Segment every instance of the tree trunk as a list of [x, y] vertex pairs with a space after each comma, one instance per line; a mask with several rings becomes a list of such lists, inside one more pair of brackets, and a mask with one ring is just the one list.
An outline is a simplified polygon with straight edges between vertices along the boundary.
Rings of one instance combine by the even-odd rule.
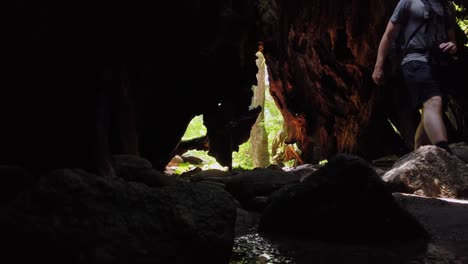
[[[265, 49], [265, 54], [270, 80], [270, 89], [284, 117], [288, 133], [287, 137], [289, 142], [296, 142], [302, 151], [302, 157], [305, 163], [315, 163], [339, 152], [352, 153], [369, 159], [373, 159], [390, 154], [404, 154], [412, 150], [414, 133], [419, 121], [419, 112], [408, 107], [408, 92], [399, 76], [388, 76], [385, 86], [380, 87], [375, 85], [371, 77], [377, 54], [379, 43], [389, 18], [399, 0], [364, 0], [346, 2], [335, 0], [295, 1], [280, 1], [270, 0], [259, 3], [261, 27]], [[452, 140], [466, 140], [466, 129], [459, 130], [466, 122], [466, 107], [459, 107], [454, 112], [458, 121], [458, 130], [451, 133], [458, 136]], [[459, 91], [462, 95], [455, 97], [460, 106], [467, 104], [460, 99], [466, 97], [464, 91]], [[393, 129], [391, 123], [400, 131], [398, 135]], [[466, 77], [462, 77], [461, 83], [466, 83]]]
[[253, 95], [251, 107], [250, 108], [252, 109], [258, 106], [262, 106], [262, 110], [258, 116], [256, 121], [251, 131], [250, 136], [250, 140], [253, 157], [253, 163], [255, 167], [267, 167], [270, 163], [269, 159], [268, 142], [268, 136], [265, 127], [265, 114], [264, 116], [265, 108], [264, 110], [265, 102], [265, 77], [266, 71], [265, 60], [263, 55], [259, 50], [256, 54], [257, 58], [256, 63], [258, 68], [257, 81], [258, 85], [252, 87], [254, 95]]

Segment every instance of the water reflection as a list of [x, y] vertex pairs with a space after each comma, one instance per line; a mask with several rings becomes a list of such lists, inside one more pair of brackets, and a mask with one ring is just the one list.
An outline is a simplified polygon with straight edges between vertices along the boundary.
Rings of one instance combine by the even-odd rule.
[[266, 238], [255, 233], [237, 237], [236, 239], [230, 264], [271, 263], [290, 263], [301, 264], [336, 263], [357, 263], [362, 264], [366, 263], [387, 264], [468, 264], [468, 241], [439, 241], [398, 243], [384, 246], [370, 245], [355, 245], [331, 243], [316, 241], [305, 241], [275, 237]]
[[233, 253], [230, 264], [236, 264], [265, 263], [295, 263], [289, 255], [289, 253], [283, 250], [280, 250], [279, 246], [256, 233], [252, 234], [248, 234], [237, 238], [236, 237], [233, 249]]

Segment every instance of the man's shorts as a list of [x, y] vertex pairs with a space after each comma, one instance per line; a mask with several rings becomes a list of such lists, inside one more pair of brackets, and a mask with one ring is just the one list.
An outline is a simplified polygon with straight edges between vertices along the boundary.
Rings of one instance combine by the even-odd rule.
[[438, 77], [433, 70], [430, 63], [416, 60], [407, 62], [402, 65], [402, 71], [405, 82], [411, 96], [412, 106], [418, 109], [422, 107], [424, 102], [425, 102], [432, 97], [437, 96], [443, 97], [443, 93], [441, 89], [440, 84]]

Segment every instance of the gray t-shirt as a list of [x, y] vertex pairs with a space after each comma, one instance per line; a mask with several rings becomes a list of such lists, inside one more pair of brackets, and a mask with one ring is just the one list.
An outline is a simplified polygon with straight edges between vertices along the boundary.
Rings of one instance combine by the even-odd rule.
[[[427, 50], [434, 46], [447, 41], [446, 26], [447, 19], [445, 18], [446, 12], [439, 0], [428, 0], [430, 7], [425, 5], [421, 0], [400, 0], [395, 9], [390, 19], [390, 21], [397, 24], [401, 24], [401, 43], [403, 50], [408, 43], [407, 49], [425, 49]], [[427, 54], [417, 53], [409, 53], [402, 59], [401, 65], [411, 60], [428, 61]], [[425, 23], [411, 39], [407, 44], [408, 39], [419, 26], [424, 23]]]

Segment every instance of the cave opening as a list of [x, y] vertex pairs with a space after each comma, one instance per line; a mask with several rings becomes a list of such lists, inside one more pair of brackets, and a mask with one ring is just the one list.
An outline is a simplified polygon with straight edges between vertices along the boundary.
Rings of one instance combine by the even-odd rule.
[[[0, 98], [0, 147], [2, 263], [214, 263], [221, 264], [260, 263], [308, 263], [315, 260], [334, 263], [468, 263], [468, 91], [467, 87], [468, 39], [461, 37], [468, 33], [467, 11], [460, 7], [460, 55], [450, 87], [454, 89], [446, 112], [449, 143], [454, 155], [430, 145], [414, 150], [414, 133], [421, 118], [416, 109], [410, 109], [408, 92], [401, 78], [388, 74], [385, 86], [377, 87], [371, 76], [385, 24], [398, 1], [375, 0], [359, 1], [318, 0], [314, 1], [243, 0], [199, 1], [167, 1], [154, 8], [154, 3], [142, 1], [59, 3], [47, 1], [3, 1], [1, 29], [4, 37], [2, 53], [2, 90]], [[407, 3], [420, 0], [400, 0]]]
[[[249, 139], [238, 146], [238, 150], [232, 151], [232, 168], [242, 170], [249, 170], [258, 167], [266, 167], [272, 164], [288, 168], [293, 167], [302, 162], [300, 156], [301, 151], [299, 147], [296, 143], [285, 143], [284, 119], [280, 110], [271, 94], [269, 83], [268, 71], [264, 56], [260, 51], [256, 53], [257, 57], [256, 63], [258, 68], [257, 79], [257, 85], [252, 85], [251, 89], [253, 93], [250, 110], [260, 105], [262, 110], [251, 130]], [[220, 164], [215, 158], [209, 154], [209, 141], [207, 137], [207, 129], [204, 123], [203, 115], [196, 115], [188, 124], [184, 134], [181, 139], [171, 160], [166, 166], [166, 173], [173, 174], [180, 174], [194, 170], [205, 170], [214, 169], [227, 171], [229, 168]]]

